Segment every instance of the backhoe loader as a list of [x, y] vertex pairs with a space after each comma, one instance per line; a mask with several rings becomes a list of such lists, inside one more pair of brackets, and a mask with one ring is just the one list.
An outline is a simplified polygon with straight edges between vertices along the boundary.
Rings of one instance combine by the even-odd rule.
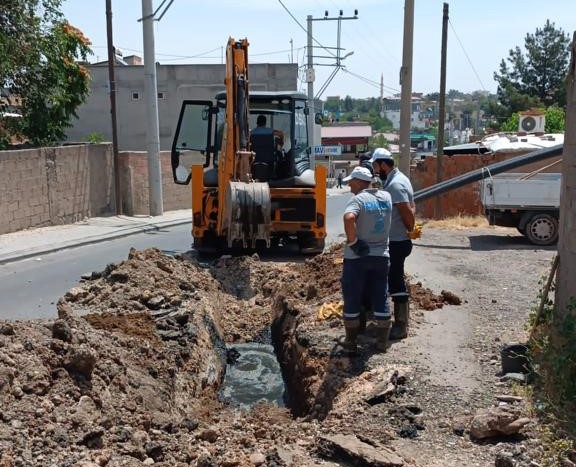
[[[312, 157], [307, 135], [309, 112], [306, 95], [298, 92], [251, 92], [248, 71], [248, 43], [246, 39], [239, 41], [230, 38], [227, 44], [225, 89], [208, 102], [187, 100], [183, 102], [172, 147], [171, 161], [174, 181], [179, 184], [192, 184], [192, 225], [193, 247], [199, 252], [221, 252], [228, 249], [252, 249], [265, 248], [289, 241], [297, 241], [300, 253], [315, 254], [323, 251], [326, 233], [326, 171], [324, 167], [311, 168], [310, 159]], [[256, 124], [257, 117], [263, 115], [274, 132], [250, 135]], [[280, 142], [277, 136], [280, 132], [284, 136]]]

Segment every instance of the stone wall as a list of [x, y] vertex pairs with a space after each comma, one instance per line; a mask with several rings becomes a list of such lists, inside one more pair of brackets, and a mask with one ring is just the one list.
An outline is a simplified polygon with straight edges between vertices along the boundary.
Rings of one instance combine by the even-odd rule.
[[[461, 215], [483, 215], [480, 198], [479, 182], [474, 182], [444, 194], [440, 196], [440, 213], [436, 213], [436, 198], [431, 198], [417, 204], [417, 212], [419, 216], [430, 219], [439, 218], [444, 218]], [[513, 152], [515, 153], [500, 153], [493, 155], [465, 155], [443, 156], [443, 181], [483, 167], [515, 157], [524, 153]], [[437, 161], [435, 157], [427, 158], [411, 168], [411, 180], [415, 191], [437, 184]], [[561, 157], [555, 157], [514, 169], [513, 172], [528, 173], [551, 164]], [[555, 173], [563, 171], [560, 163], [542, 171]]]

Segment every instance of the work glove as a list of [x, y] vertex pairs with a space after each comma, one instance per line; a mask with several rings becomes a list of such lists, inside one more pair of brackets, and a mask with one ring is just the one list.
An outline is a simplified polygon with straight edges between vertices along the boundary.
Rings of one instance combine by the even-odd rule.
[[422, 225], [417, 223], [416, 223], [412, 231], [407, 231], [407, 233], [410, 239], [414, 240], [415, 239], [421, 238], [422, 230]]
[[363, 256], [367, 256], [370, 252], [370, 248], [368, 244], [363, 240], [357, 238], [355, 241], [349, 244], [348, 245], [355, 254], [361, 257]]

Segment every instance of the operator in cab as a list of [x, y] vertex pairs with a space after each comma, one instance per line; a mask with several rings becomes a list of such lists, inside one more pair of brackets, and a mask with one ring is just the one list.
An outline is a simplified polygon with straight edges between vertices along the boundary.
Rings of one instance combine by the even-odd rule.
[[284, 134], [282, 131], [274, 129], [267, 127], [267, 121], [265, 115], [259, 114], [256, 121], [257, 126], [251, 131], [251, 135], [259, 135], [274, 134], [276, 145], [277, 148], [281, 148], [284, 144]]

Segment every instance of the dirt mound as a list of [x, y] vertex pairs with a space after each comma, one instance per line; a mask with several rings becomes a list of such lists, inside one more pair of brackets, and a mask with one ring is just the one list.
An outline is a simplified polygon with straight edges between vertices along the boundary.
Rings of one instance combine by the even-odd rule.
[[[192, 465], [287, 465], [281, 458], [291, 458], [294, 465], [320, 464], [311, 448], [317, 435], [330, 429], [329, 412], [340, 403], [339, 394], [360, 370], [335, 357], [333, 337], [341, 333], [340, 319], [317, 321], [314, 313], [323, 302], [340, 300], [341, 244], [303, 263], [273, 263], [260, 261], [258, 256], [222, 257], [207, 266], [190, 257], [169, 257], [154, 249], [130, 252], [127, 260], [88, 277], [58, 302], [59, 319], [52, 322], [17, 322], [3, 325], [0, 335], [0, 399], [2, 403], [0, 434], [0, 463], [3, 467], [60, 465], [81, 466], [160, 465], [169, 466]], [[294, 359], [293, 388], [301, 386], [301, 402], [292, 405], [311, 421], [293, 420], [288, 410], [263, 405], [246, 414], [218, 402], [218, 389], [226, 365], [226, 344], [270, 339], [270, 324], [277, 322], [276, 336], [283, 336], [287, 357]], [[431, 302], [440, 307], [447, 296], [438, 297], [420, 285], [411, 288], [420, 307]], [[379, 437], [386, 428], [375, 424], [364, 432]], [[337, 425], [351, 431], [341, 407]], [[325, 428], [312, 419], [326, 419]], [[282, 457], [276, 447], [283, 446]]]

